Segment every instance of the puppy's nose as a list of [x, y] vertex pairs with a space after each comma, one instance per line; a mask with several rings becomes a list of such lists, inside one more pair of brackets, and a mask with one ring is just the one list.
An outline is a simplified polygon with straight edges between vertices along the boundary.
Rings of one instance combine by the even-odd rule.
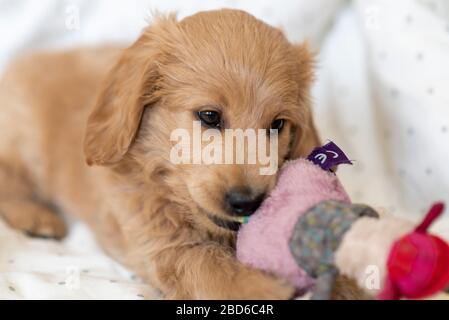
[[256, 194], [252, 192], [249, 188], [236, 188], [231, 190], [225, 195], [225, 200], [228, 210], [233, 214], [239, 216], [248, 216], [255, 212], [263, 201], [265, 194], [261, 193]]

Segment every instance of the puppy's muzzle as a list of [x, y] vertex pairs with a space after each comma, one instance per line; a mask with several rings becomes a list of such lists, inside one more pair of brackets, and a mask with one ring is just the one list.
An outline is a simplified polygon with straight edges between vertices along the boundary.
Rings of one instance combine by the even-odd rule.
[[249, 216], [255, 212], [258, 209], [265, 197], [265, 193], [254, 193], [251, 189], [247, 188], [235, 188], [226, 193], [224, 202], [226, 211], [235, 216]]

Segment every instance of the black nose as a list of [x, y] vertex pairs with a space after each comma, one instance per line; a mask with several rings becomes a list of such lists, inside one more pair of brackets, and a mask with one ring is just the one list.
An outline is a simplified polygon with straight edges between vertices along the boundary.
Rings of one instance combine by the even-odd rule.
[[258, 208], [262, 202], [265, 196], [265, 193], [256, 193], [252, 192], [249, 188], [236, 188], [231, 190], [226, 194], [225, 199], [226, 206], [228, 211], [232, 214], [239, 216], [248, 216], [255, 212]]

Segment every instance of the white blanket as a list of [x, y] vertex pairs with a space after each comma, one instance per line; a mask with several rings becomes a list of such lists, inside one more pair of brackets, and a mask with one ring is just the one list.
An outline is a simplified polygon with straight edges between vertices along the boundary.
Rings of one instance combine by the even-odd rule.
[[[156, 1], [134, 0], [127, 1], [93, 0], [66, 1], [56, 0], [0, 0], [0, 72], [14, 56], [36, 50], [115, 42], [130, 43], [145, 24], [152, 10], [168, 11], [177, 10], [181, 17], [200, 10], [224, 7], [232, 7], [244, 9], [272, 24], [283, 28], [291, 40], [299, 41], [307, 38], [314, 47], [321, 50], [318, 60], [318, 81], [314, 89], [316, 121], [324, 139], [331, 139], [338, 143], [356, 163], [353, 167], [341, 167], [339, 173], [354, 201], [367, 203], [384, 211], [419, 219], [434, 200], [447, 200], [449, 187], [449, 128], [449, 6], [447, 1], [401, 0], [367, 0], [351, 2], [325, 0], [313, 1], [243, 1], [231, 0], [207, 1]], [[0, 298], [111, 299], [131, 299], [158, 298], [158, 293], [145, 285], [102, 253], [85, 226], [80, 223], [73, 224], [68, 238], [62, 242], [30, 239], [8, 228], [0, 220]], [[449, 218], [435, 225], [435, 230], [444, 236], [449, 236]]]

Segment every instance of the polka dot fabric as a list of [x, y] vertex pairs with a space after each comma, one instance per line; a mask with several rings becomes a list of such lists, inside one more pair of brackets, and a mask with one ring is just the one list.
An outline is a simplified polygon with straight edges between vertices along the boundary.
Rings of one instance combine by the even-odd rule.
[[[437, 200], [449, 201], [449, 132], [449, 29], [448, 1], [370, 0], [366, 1], [355, 1], [353, 6], [345, 9], [337, 19], [335, 26], [326, 39], [319, 59], [321, 68], [315, 93], [317, 104], [317, 119], [324, 138], [333, 138], [355, 161], [355, 168], [341, 168], [340, 175], [354, 201], [360, 201], [376, 206], [382, 211], [410, 217], [416, 220], [425, 213], [426, 207]], [[434, 229], [445, 237], [449, 237], [449, 211], [446, 217], [436, 224]]]
[[61, 242], [29, 238], [18, 232], [11, 230], [0, 220], [0, 299], [125, 299], [130, 300], [157, 299], [161, 296], [158, 291], [151, 288], [111, 259], [105, 256], [97, 246], [92, 236], [85, 226], [78, 224], [73, 225], [68, 238]]

